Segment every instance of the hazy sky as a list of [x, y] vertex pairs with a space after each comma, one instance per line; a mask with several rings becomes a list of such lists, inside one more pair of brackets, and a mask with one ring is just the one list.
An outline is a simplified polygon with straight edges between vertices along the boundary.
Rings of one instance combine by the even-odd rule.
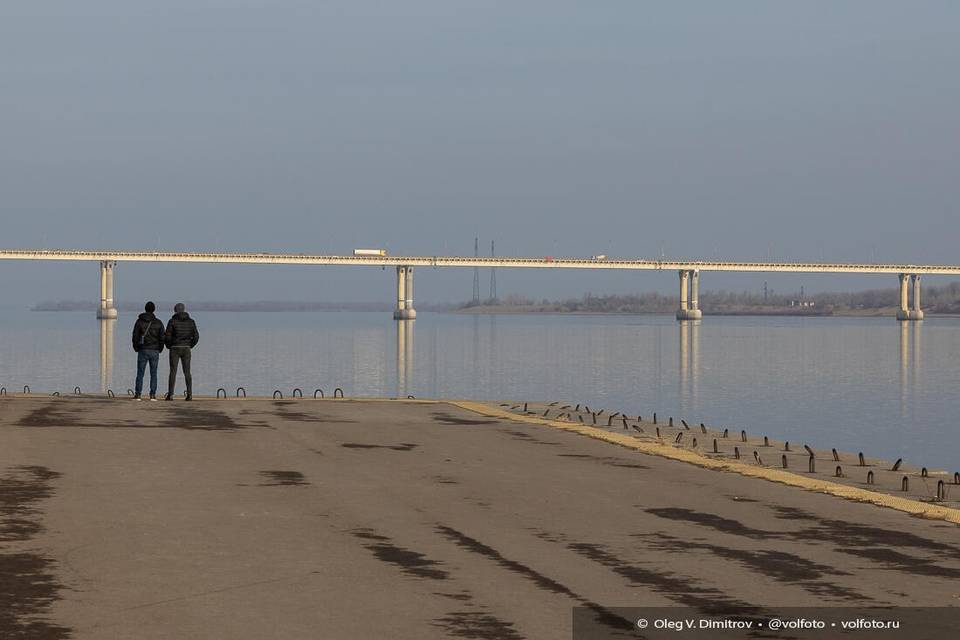
[[[476, 234], [486, 253], [493, 238], [501, 254], [721, 257], [900, 261], [958, 263], [960, 168], [960, 2], [934, 1], [659, 2], [467, 1], [102, 0], [2, 0], [0, 15], [0, 246], [345, 253], [358, 246], [386, 247], [394, 254], [472, 254]], [[371, 269], [120, 265], [116, 297], [392, 300], [393, 274]], [[499, 292], [557, 296], [676, 288], [676, 275], [500, 271]], [[27, 300], [97, 297], [95, 265], [4, 263], [3, 294]], [[706, 274], [702, 288], [757, 289], [765, 278], [780, 288], [894, 287], [894, 278], [853, 279]], [[420, 300], [466, 299], [472, 289], [472, 270], [420, 270], [416, 290]]]

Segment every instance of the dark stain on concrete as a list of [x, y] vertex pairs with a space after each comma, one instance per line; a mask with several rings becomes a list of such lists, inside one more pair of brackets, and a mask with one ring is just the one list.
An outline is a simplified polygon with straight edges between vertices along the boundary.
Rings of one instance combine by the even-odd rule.
[[464, 425], [469, 426], [478, 425], [497, 424], [497, 420], [483, 419], [470, 419], [453, 416], [445, 412], [432, 412], [432, 415], [435, 422], [452, 425]]
[[[54, 575], [56, 565], [53, 560], [37, 552], [10, 552], [4, 548], [0, 553], [0, 576], [4, 577], [0, 591], [0, 637], [48, 640], [60, 640], [71, 636], [70, 629], [45, 619], [50, 606], [59, 599], [59, 593], [63, 588]], [[53, 495], [52, 482], [61, 475], [41, 466], [19, 466], [0, 478], [0, 542], [27, 541], [43, 530], [37, 504]]]
[[600, 463], [614, 467], [645, 470], [650, 468], [647, 466], [632, 460], [613, 456], [597, 456], [586, 454], [562, 454], [556, 454], [561, 457], [586, 460]]
[[448, 637], [464, 638], [486, 640], [522, 640], [526, 637], [521, 635], [514, 629], [514, 623], [504, 621], [487, 612], [458, 611], [449, 613], [444, 616], [433, 621], [433, 626], [441, 628]]
[[298, 486], [309, 485], [302, 473], [297, 471], [281, 470], [268, 470], [260, 472], [260, 475], [272, 482], [264, 482], [258, 486]]
[[462, 591], [457, 593], [452, 593], [434, 592], [433, 596], [434, 595], [458, 601], [470, 601], [474, 598], [471, 593], [467, 591]]
[[307, 423], [323, 423], [352, 424], [357, 422], [356, 420], [343, 418], [336, 418], [326, 415], [318, 415], [314, 413], [292, 410], [291, 407], [297, 406], [295, 401], [274, 401], [273, 404], [277, 409], [273, 414], [267, 414], [286, 420]]
[[853, 590], [824, 580], [825, 576], [849, 576], [848, 572], [838, 570], [791, 553], [777, 550], [761, 550], [753, 551], [720, 546], [704, 542], [696, 542], [660, 533], [656, 534], [637, 534], [632, 537], [644, 538], [646, 546], [674, 553], [688, 554], [692, 550], [701, 550], [706, 551], [718, 557], [733, 561], [748, 569], [782, 583], [796, 584], [809, 592], [822, 597], [826, 596], [846, 601], [864, 602], [871, 599]]
[[898, 571], [917, 575], [943, 577], [954, 579], [960, 579], [960, 569], [944, 566], [928, 559], [911, 556], [886, 548], [878, 547], [869, 547], [867, 548], [839, 548], [839, 552], [872, 560], [883, 565], [887, 568]]
[[729, 598], [722, 592], [714, 588], [700, 586], [694, 578], [681, 576], [668, 572], [661, 572], [622, 562], [616, 555], [601, 545], [592, 543], [568, 543], [566, 547], [580, 555], [606, 567], [630, 581], [632, 585], [648, 587], [672, 600], [685, 606], [693, 607], [705, 613], [715, 615], [757, 615], [762, 613], [762, 609], [744, 602]]
[[443, 525], [437, 525], [436, 530], [446, 538], [452, 541], [458, 546], [471, 552], [485, 557], [493, 561], [499, 566], [532, 582], [541, 589], [553, 593], [567, 596], [593, 611], [598, 622], [615, 631], [633, 631], [633, 621], [624, 618], [596, 603], [589, 600], [573, 591], [568, 587], [549, 577], [517, 561], [506, 558], [497, 550], [453, 528]]
[[[234, 431], [243, 428], [224, 412], [210, 409], [184, 405], [172, 406], [168, 404], [143, 403], [144, 411], [142, 421], [131, 419], [115, 419], [108, 413], [101, 417], [94, 415], [95, 422], [85, 422], [80, 420], [78, 409], [71, 410], [60, 406], [54, 401], [31, 411], [18, 422], [18, 426], [29, 427], [60, 427], [110, 429], [150, 429], [171, 428], [189, 430], [216, 431]], [[89, 411], [83, 412], [89, 416]]]
[[501, 432], [509, 435], [514, 439], [520, 440], [534, 444], [541, 445], [557, 446], [563, 444], [558, 442], [540, 440], [529, 433], [521, 431], [513, 430], [504, 430]]
[[421, 445], [414, 443], [402, 443], [395, 445], [385, 445], [358, 443], [342, 443], [341, 447], [352, 449], [385, 449], [397, 451], [411, 451]]
[[756, 539], [768, 539], [772, 537], [779, 537], [778, 533], [751, 528], [736, 520], [716, 515], [683, 508], [670, 507], [662, 508], [647, 508], [646, 512], [659, 517], [676, 521], [685, 521], [708, 527], [721, 532]]
[[[908, 556], [894, 550], [911, 549], [935, 553], [942, 562], [943, 557], [954, 559], [960, 558], [960, 548], [925, 538], [913, 533], [886, 528], [873, 527], [841, 520], [817, 517], [801, 509], [776, 505], [768, 505], [779, 519], [803, 522], [809, 525], [796, 530], [783, 532], [762, 530], [748, 527], [737, 521], [712, 514], [679, 508], [660, 508], [646, 509], [648, 513], [669, 519], [689, 522], [721, 532], [757, 540], [769, 540], [774, 539], [833, 545], [845, 553], [876, 561], [888, 568], [910, 573], [948, 577], [960, 577], [960, 570], [944, 567], [920, 556]], [[833, 594], [847, 599], [854, 592], [844, 592], [841, 587], [836, 587]], [[823, 586], [807, 585], [813, 588], [828, 588]]]
[[439, 484], [456, 485], [461, 484], [456, 480], [447, 476], [443, 476], [437, 475], [439, 476], [433, 476], [432, 480], [436, 483]]
[[437, 580], [446, 580], [449, 576], [448, 572], [437, 567], [443, 566], [441, 562], [429, 559], [424, 554], [394, 545], [390, 539], [369, 529], [362, 528], [351, 530], [351, 534], [364, 541], [363, 546], [374, 554], [380, 561], [400, 567], [403, 573], [419, 578]]

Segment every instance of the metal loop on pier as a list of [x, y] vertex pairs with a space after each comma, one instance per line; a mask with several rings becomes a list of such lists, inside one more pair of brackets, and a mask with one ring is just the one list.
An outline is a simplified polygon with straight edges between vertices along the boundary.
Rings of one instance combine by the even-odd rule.
[[188, 395], [188, 393], [186, 389], [185, 390], [184, 388], [183, 393], [184, 398], [186, 398]]
[[939, 480], [937, 484], [936, 501], [942, 501], [946, 499], [946, 493], [945, 484], [943, 480]]
[[909, 491], [909, 480], [908, 476], [903, 476], [901, 484], [901, 489], [905, 492]]
[[788, 459], [786, 455], [782, 454], [781, 458], [782, 466], [784, 469], [788, 468]]
[[734, 452], [735, 458], [739, 460], [741, 457], [740, 453], [739, 448], [735, 446], [734, 448]]
[[838, 465], [835, 470], [835, 477], [841, 478], [845, 476], [843, 476], [842, 466]]
[[219, 399], [221, 396], [221, 392], [223, 395], [222, 397], [225, 399], [227, 397], [226, 392], [224, 388], [218, 388], [216, 393], [216, 397]]
[[708, 432], [707, 428], [705, 427], [704, 423], [700, 423], [701, 432], [704, 434], [707, 434]]
[[415, 396], [407, 394], [407, 399], [415, 399]]
[[861, 451], [858, 455], [858, 459], [859, 465], [860, 467], [866, 466], [865, 464], [865, 460], [864, 455]]
[[23, 393], [25, 394], [29, 394], [30, 393], [30, 389], [29, 385], [24, 385], [23, 389]]
[[59, 391], [55, 391], [50, 395], [53, 396], [60, 396], [60, 392]]
[[902, 458], [899, 458], [894, 464], [892, 468], [890, 469], [893, 471], [898, 471], [902, 463]]
[[727, 428], [726, 427], [723, 431], [722, 437], [726, 439], [727, 438], [729, 437], [729, 429]]
[[338, 387], [334, 391], [334, 398], [337, 398], [338, 396], [337, 394], [339, 393], [339, 397], [342, 398], [344, 397], [344, 393], [342, 389]]
[[299, 388], [294, 388], [292, 392], [292, 397], [303, 397], [302, 390]]
[[81, 390], [79, 386], [76, 386], [74, 389], [74, 393], [75, 395], [79, 395], [81, 394]]
[[7, 393], [6, 387], [0, 387], [0, 396], [4, 396], [8, 394]]
[[871, 469], [871, 471], [868, 471], [867, 478], [867, 484], [871, 484], [870, 485], [874, 484], [874, 473]]
[[923, 467], [921, 470], [921, 477], [926, 478], [929, 476], [928, 471], [926, 467]]
[[837, 448], [832, 448], [832, 452], [833, 458], [835, 462], [839, 462], [840, 460], [839, 455], [836, 449]]
[[278, 398], [282, 399], [283, 395], [281, 391], [276, 389], [273, 393], [273, 398], [276, 399]]
[[954, 484], [956, 485], [960, 485], [960, 472], [955, 472], [954, 475]]
[[242, 397], [246, 398], [246, 393], [245, 388], [241, 386], [242, 387], [237, 387], [236, 392], [236, 397], [241, 397], [241, 392], [243, 393]]
[[115, 396], [114, 392], [110, 389], [107, 389], [107, 394], [108, 398], [114, 398]]
[[315, 389], [313, 396], [315, 399], [318, 397], [318, 393], [320, 398], [325, 398], [323, 390], [318, 388], [319, 389]]
[[742, 442], [747, 442], [747, 435], [745, 430], [742, 430], [741, 433], [741, 438]]
[[133, 390], [129, 388], [126, 391], [127, 395], [129, 396], [133, 396], [134, 394]]

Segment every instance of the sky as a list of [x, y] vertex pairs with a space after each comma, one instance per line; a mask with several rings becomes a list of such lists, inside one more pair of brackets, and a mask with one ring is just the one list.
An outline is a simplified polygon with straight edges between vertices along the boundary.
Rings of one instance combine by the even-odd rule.
[[[781, 2], [729, 0], [722, 2], [408, 0], [404, 2], [256, 0], [3, 0], [0, 8], [0, 248], [46, 248], [347, 253], [357, 247], [382, 247], [397, 255], [472, 255], [475, 236], [487, 254], [494, 239], [500, 255], [660, 257], [960, 263], [957, 246], [960, 200], [960, 2], [870, 0]], [[121, 264], [117, 270], [117, 298], [376, 301], [393, 299], [394, 274], [377, 269]], [[498, 293], [549, 297], [678, 289], [676, 274], [498, 271]], [[3, 298], [33, 301], [98, 297], [97, 267], [91, 263], [1, 263]], [[895, 278], [704, 274], [702, 289], [760, 290], [766, 280], [779, 291], [895, 287]], [[436, 303], [470, 298], [473, 269], [419, 269], [416, 297]]]

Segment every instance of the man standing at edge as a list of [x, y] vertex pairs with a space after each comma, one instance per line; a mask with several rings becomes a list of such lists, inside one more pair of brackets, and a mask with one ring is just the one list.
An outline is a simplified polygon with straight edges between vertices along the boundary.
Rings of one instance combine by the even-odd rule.
[[156, 401], [156, 394], [158, 383], [158, 368], [159, 356], [164, 347], [165, 337], [163, 323], [154, 315], [155, 305], [151, 300], [145, 304], [145, 312], [140, 314], [134, 324], [132, 335], [133, 349], [138, 353], [134, 400], [141, 401], [144, 373], [148, 363], [150, 368], [150, 401]]
[[170, 368], [168, 384], [168, 392], [164, 399], [168, 401], [173, 399], [178, 364], [182, 363], [186, 388], [186, 400], [192, 400], [191, 352], [198, 342], [199, 336], [195, 321], [187, 314], [183, 303], [177, 303], [174, 308], [174, 314], [167, 324], [165, 334], [165, 341], [169, 351], [169, 360]]

